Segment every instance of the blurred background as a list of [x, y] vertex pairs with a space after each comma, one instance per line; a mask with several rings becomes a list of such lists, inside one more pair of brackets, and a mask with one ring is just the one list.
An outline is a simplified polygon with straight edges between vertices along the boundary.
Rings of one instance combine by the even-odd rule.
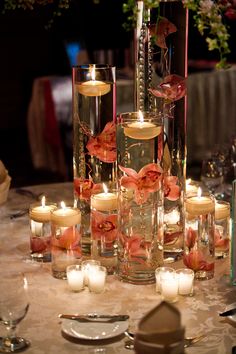
[[[122, 9], [123, 0], [101, 0], [98, 4], [91, 0], [79, 0], [72, 3], [70, 9], [64, 10], [62, 16], [55, 18], [54, 22], [49, 29], [45, 28], [52, 16], [45, 7], [33, 11], [15, 10], [0, 14], [0, 139], [0, 158], [7, 168], [12, 179], [11, 187], [18, 187], [37, 184], [72, 180], [72, 142], [69, 137], [71, 133], [71, 112], [67, 105], [71, 98], [71, 92], [66, 85], [63, 89], [64, 99], [67, 104], [66, 119], [61, 118], [59, 126], [62, 146], [53, 145], [54, 149], [62, 149], [64, 154], [63, 168], [54, 168], [35, 161], [36, 157], [32, 155], [32, 143], [28, 133], [36, 129], [32, 124], [33, 120], [38, 118], [42, 108], [38, 99], [43, 88], [47, 95], [48, 104], [43, 109], [53, 109], [52, 105], [58, 98], [58, 87], [63, 84], [59, 78], [70, 78], [72, 65], [92, 62], [114, 64], [117, 68], [117, 76], [121, 82], [120, 90], [121, 94], [118, 110], [128, 110], [132, 103], [132, 80], [134, 63], [133, 56], [133, 33], [124, 30], [123, 25], [125, 18]], [[225, 119], [228, 130], [220, 135], [218, 127], [215, 122], [215, 133], [209, 138], [207, 131], [203, 139], [195, 141], [199, 134], [203, 137], [204, 126], [199, 128], [199, 133], [195, 130], [199, 127], [194, 104], [196, 97], [196, 88], [189, 87], [193, 92], [190, 129], [192, 134], [188, 142], [190, 153], [188, 163], [188, 174], [195, 178], [199, 178], [203, 159], [209, 157], [215, 144], [231, 142], [236, 131], [235, 127], [231, 125], [229, 133], [229, 120], [235, 121], [236, 111], [227, 113], [228, 103], [224, 101], [220, 119]], [[200, 84], [212, 81], [206, 76], [214, 70], [214, 66], [217, 59], [216, 54], [208, 52], [204, 39], [200, 37], [190, 16], [189, 45], [189, 75], [201, 75]], [[225, 100], [236, 91], [231, 81], [236, 83], [235, 77], [231, 74], [225, 79], [217, 76], [217, 93], [215, 98], [221, 99], [221, 91], [225, 93]], [[65, 107], [58, 106], [53, 115], [65, 116]], [[232, 51], [229, 58], [229, 62], [236, 63], [236, 49], [231, 45]], [[231, 43], [235, 38], [235, 24], [231, 24]], [[209, 97], [205, 106], [201, 114], [207, 114], [209, 107]], [[192, 82], [196, 82], [197, 76], [193, 76]], [[204, 94], [204, 90], [200, 90], [199, 96]], [[217, 109], [210, 115], [216, 115]], [[234, 101], [229, 107], [235, 106]], [[204, 89], [209, 91], [209, 86]], [[203, 144], [207, 141], [208, 145]]]

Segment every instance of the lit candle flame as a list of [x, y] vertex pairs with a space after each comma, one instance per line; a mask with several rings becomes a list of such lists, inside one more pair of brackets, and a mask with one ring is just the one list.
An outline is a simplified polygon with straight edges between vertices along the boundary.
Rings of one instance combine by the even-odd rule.
[[142, 113], [139, 109], [138, 116], [139, 114], [139, 119], [140, 123], [143, 123], [144, 122], [144, 118]]
[[95, 65], [93, 65], [91, 71], [91, 77], [92, 81], [95, 81]]
[[64, 211], [66, 208], [66, 206], [63, 200], [61, 203], [61, 207]]
[[186, 180], [186, 185], [192, 184], [191, 183], [191, 178], [190, 178]]
[[108, 189], [106, 185], [105, 184], [104, 182], [103, 185], [103, 189], [106, 195], [108, 193]]
[[197, 193], [197, 197], [200, 198], [201, 198], [202, 194], [202, 191], [200, 187], [198, 187]]
[[42, 207], [46, 207], [45, 206], [46, 199], [45, 196], [43, 196], [41, 202]]

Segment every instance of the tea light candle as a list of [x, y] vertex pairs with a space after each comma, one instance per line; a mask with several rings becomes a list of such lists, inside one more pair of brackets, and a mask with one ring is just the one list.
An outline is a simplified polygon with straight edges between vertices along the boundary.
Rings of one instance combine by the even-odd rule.
[[230, 207], [229, 203], [222, 203], [216, 202], [215, 205], [215, 220], [219, 220], [229, 218], [230, 216]]
[[56, 208], [56, 205], [50, 204], [51, 205], [46, 205], [46, 200], [45, 196], [43, 196], [41, 201], [41, 205], [33, 205], [30, 208], [29, 214], [30, 218], [31, 219], [39, 223], [42, 223], [50, 221], [51, 217], [51, 211]]
[[186, 199], [185, 208], [186, 212], [192, 215], [198, 215], [207, 214], [215, 211], [215, 204], [213, 199], [207, 196], [202, 196], [201, 193], [201, 188], [198, 188], [198, 195], [196, 196], [190, 197]]
[[173, 302], [177, 301], [178, 297], [178, 279], [175, 272], [163, 272], [161, 275], [161, 294], [166, 301]]
[[144, 121], [143, 115], [140, 110], [139, 112], [139, 116], [140, 120], [135, 122], [133, 122], [124, 127], [124, 134], [129, 137], [134, 139], [145, 140], [151, 139], [157, 136], [161, 133], [162, 129], [161, 126], [158, 126], [150, 122], [148, 122]]
[[67, 270], [67, 281], [70, 289], [74, 291], [79, 291], [83, 289], [84, 283], [84, 274], [82, 269], [80, 265], [70, 265], [72, 266], [68, 266], [66, 272]]
[[79, 209], [76, 208], [66, 207], [64, 202], [61, 202], [61, 208], [56, 209], [52, 211], [51, 216], [51, 222], [55, 224], [60, 227], [68, 227], [73, 226], [77, 224], [80, 224], [81, 218], [81, 214], [79, 210]]
[[191, 295], [193, 290], [194, 273], [193, 270], [189, 269], [178, 269], [176, 272], [176, 273], [178, 277], [178, 291], [180, 295]]
[[97, 96], [101, 96], [107, 94], [111, 89], [111, 85], [105, 82], [95, 80], [95, 66], [92, 66], [91, 71], [90, 70], [92, 80], [87, 81], [77, 85], [78, 92], [82, 94], [83, 95], [92, 97]]
[[98, 267], [101, 263], [102, 262], [95, 260], [86, 260], [81, 263], [83, 264], [81, 264], [84, 276], [84, 285], [88, 285], [88, 277], [89, 273], [93, 268], [94, 266], [95, 268]]
[[107, 272], [105, 267], [101, 266], [99, 266], [91, 268], [88, 274], [88, 286], [90, 291], [96, 293], [100, 293], [104, 291], [106, 278], [106, 274]]
[[156, 290], [157, 292], [161, 292], [161, 275], [164, 273], [168, 273], [166, 274], [170, 273], [170, 274], [175, 272], [175, 270], [173, 268], [169, 267], [159, 267], [155, 270], [156, 286]]
[[92, 208], [99, 211], [107, 211], [116, 210], [117, 208], [118, 198], [116, 194], [114, 193], [108, 193], [108, 191], [105, 185], [103, 183], [104, 193], [100, 193], [92, 195], [91, 198], [91, 208]]

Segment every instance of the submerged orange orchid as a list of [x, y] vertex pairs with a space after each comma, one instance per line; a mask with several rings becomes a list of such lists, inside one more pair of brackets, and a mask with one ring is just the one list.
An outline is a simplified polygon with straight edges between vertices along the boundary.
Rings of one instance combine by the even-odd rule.
[[203, 270], [206, 271], [210, 271], [214, 270], [214, 262], [209, 263], [209, 262], [206, 261], [204, 256], [201, 250], [192, 250], [188, 253], [190, 254], [185, 254], [183, 257], [183, 261], [186, 266], [191, 269], [195, 271]]
[[97, 192], [102, 191], [102, 185], [100, 184], [95, 184], [91, 179], [75, 178], [74, 181], [74, 187], [75, 191], [80, 199], [82, 200], [89, 201], [92, 194], [99, 193]]
[[117, 214], [115, 214], [107, 215], [93, 210], [91, 213], [91, 226], [92, 238], [95, 239], [99, 240], [103, 239], [108, 243], [115, 241], [117, 237]]
[[120, 182], [122, 187], [129, 189], [134, 189], [135, 193], [135, 202], [140, 205], [146, 202], [149, 196], [149, 193], [155, 192], [160, 189], [163, 176], [163, 170], [158, 164], [152, 163], [143, 167], [138, 173], [134, 170], [130, 168], [126, 168], [119, 165], [120, 170], [128, 176], [122, 176]]
[[179, 100], [185, 96], [187, 91], [185, 78], [182, 77], [178, 75], [172, 74], [174, 75], [169, 75], [164, 78], [164, 79], [155, 89], [153, 88], [149, 90], [154, 96], [161, 98], [163, 98], [171, 102]]
[[180, 187], [181, 186], [177, 185], [178, 179], [176, 176], [164, 176], [164, 197], [171, 201], [176, 201], [180, 196]]

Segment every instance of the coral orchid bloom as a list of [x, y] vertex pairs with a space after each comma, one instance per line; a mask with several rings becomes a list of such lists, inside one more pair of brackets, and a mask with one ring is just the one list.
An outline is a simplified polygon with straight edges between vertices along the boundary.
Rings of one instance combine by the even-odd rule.
[[180, 187], [177, 185], [178, 179], [176, 176], [165, 176], [164, 179], [164, 197], [171, 201], [176, 201], [180, 196]]
[[83, 200], [89, 201], [92, 194], [94, 194], [102, 190], [102, 185], [100, 184], [94, 184], [91, 179], [75, 178], [74, 181], [74, 188], [79, 198]]
[[114, 241], [117, 237], [117, 215], [115, 214], [108, 215], [108, 216], [96, 211], [92, 211], [91, 214], [91, 224], [92, 238], [95, 239], [102, 240], [100, 239], [105, 239], [105, 242], [109, 243]]
[[163, 98], [169, 101], [175, 101], [179, 100], [186, 95], [186, 90], [187, 92], [185, 78], [182, 77], [174, 74], [173, 75], [169, 75], [165, 77], [163, 81], [157, 87], [157, 88], [150, 89], [150, 91], [154, 96], [158, 97]]
[[183, 258], [183, 261], [186, 266], [191, 269], [195, 271], [203, 270], [208, 271], [212, 271], [214, 268], [214, 262], [210, 263], [206, 262], [204, 259], [203, 253], [199, 250], [191, 250], [189, 254], [185, 254]]

